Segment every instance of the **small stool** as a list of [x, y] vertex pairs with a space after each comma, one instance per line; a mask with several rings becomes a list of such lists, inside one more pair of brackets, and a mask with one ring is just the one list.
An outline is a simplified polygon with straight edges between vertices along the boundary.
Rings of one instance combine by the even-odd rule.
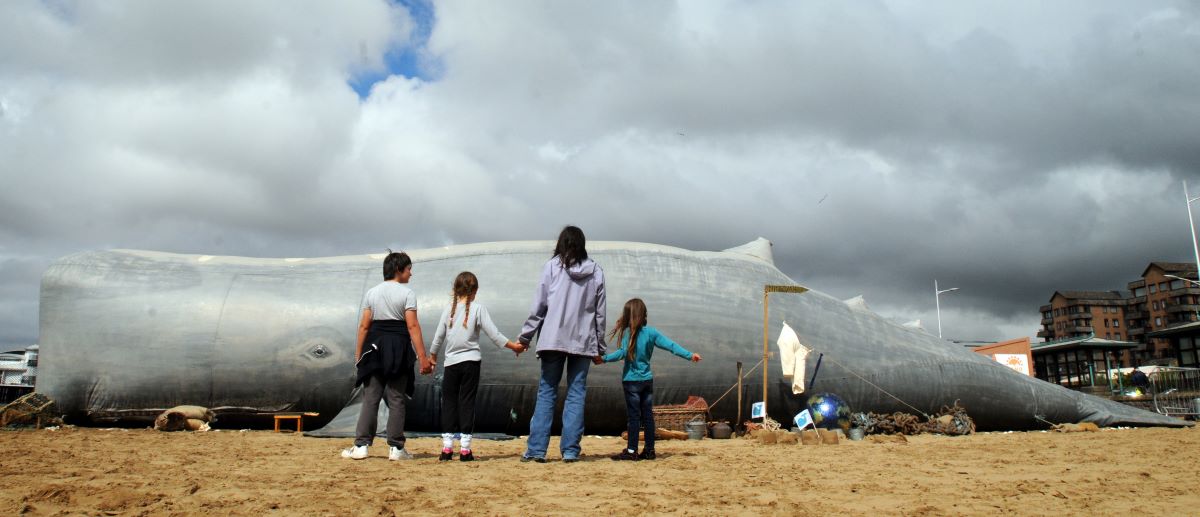
[[316, 412], [289, 412], [285, 413], [278, 413], [274, 414], [274, 428], [275, 432], [281, 432], [281, 421], [288, 420], [296, 420], [296, 432], [302, 432], [303, 428], [302, 419], [305, 416], [317, 416], [320, 414]]

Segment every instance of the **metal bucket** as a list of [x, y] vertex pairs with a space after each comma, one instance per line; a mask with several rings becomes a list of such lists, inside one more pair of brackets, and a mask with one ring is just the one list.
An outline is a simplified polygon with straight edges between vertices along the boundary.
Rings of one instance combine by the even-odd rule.
[[707, 431], [707, 426], [705, 422], [701, 421], [694, 421], [686, 423], [685, 429], [690, 440], [699, 440], [703, 438]]
[[860, 441], [864, 439], [865, 435], [865, 430], [862, 428], [855, 427], [849, 429], [847, 437], [852, 441]]
[[1197, 398], [1193, 399], [1193, 406], [1194, 406], [1193, 410], [1196, 415], [1200, 418], [1200, 398]]

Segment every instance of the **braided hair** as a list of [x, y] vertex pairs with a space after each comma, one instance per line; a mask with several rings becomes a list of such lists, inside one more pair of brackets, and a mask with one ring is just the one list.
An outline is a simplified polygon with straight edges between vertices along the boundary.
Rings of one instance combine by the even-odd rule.
[[[463, 271], [455, 278], [452, 289], [452, 305], [447, 324], [449, 328], [453, 326], [455, 314], [459, 297], [468, 297], [477, 292], [479, 286], [477, 278], [474, 274], [468, 271]], [[465, 304], [463, 327], [467, 329], [467, 322], [469, 318], [470, 308], [470, 299], [468, 298]]]

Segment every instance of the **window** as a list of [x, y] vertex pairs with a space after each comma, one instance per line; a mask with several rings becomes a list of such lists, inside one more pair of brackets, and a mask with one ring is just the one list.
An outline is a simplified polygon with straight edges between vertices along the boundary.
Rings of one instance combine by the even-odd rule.
[[1155, 326], [1157, 327], [1161, 327], [1162, 325], [1162, 321], [1161, 317], [1156, 317], [1155, 320]]
[[1110, 320], [1106, 318], [1103, 320], [1104, 326], [1104, 327], [1109, 328], [1110, 326]]
[[1143, 286], [1138, 288], [1133, 289], [1133, 295], [1136, 297], [1146, 296], [1146, 290]]
[[1151, 284], [1149, 287], [1149, 292], [1150, 294], [1154, 294], [1158, 291], [1156, 291], [1156, 286], [1155, 284]]
[[1152, 309], [1154, 310], [1158, 310], [1159, 306], [1158, 301], [1154, 301], [1153, 303], [1152, 301]]
[[1112, 319], [1113, 328], [1120, 328], [1120, 320], [1118, 319], [1114, 319], [1113, 321]]
[[1167, 283], [1168, 282], [1160, 282], [1158, 285], [1160, 291], [1164, 291], [1164, 292], [1168, 290]]
[[1179, 289], [1184, 287], [1183, 282], [1182, 280], [1174, 280], [1169, 283], [1171, 291], [1172, 290]]

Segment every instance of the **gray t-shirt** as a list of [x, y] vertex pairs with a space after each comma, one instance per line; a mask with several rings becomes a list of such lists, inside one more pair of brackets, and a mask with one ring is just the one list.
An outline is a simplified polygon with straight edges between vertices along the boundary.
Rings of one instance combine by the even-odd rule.
[[415, 311], [417, 307], [417, 299], [414, 291], [405, 285], [395, 281], [385, 281], [368, 290], [364, 295], [361, 309], [372, 309], [372, 320], [405, 320], [404, 313], [409, 310]]
[[470, 306], [468, 315], [465, 304], [457, 304], [453, 322], [449, 321], [450, 306], [445, 308], [440, 319], [430, 350], [431, 354], [437, 355], [445, 347], [444, 366], [450, 366], [466, 361], [481, 361], [482, 356], [478, 342], [481, 329], [497, 347], [502, 347], [508, 343], [508, 339], [495, 326], [485, 306], [474, 301]]

